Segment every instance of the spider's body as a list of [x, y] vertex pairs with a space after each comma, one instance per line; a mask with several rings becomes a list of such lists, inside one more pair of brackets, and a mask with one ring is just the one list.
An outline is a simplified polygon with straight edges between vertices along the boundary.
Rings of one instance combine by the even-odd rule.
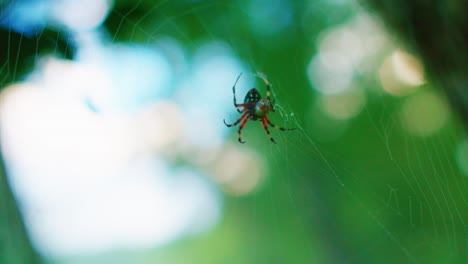
[[269, 112], [274, 111], [271, 103], [269, 99], [265, 98], [261, 98], [261, 96], [259, 92], [254, 88], [252, 88], [246, 95], [244, 101], [244, 107], [249, 113], [249, 118], [253, 120], [256, 120], [264, 118]]
[[[270, 99], [271, 92], [270, 91], [271, 86], [266, 78], [264, 80], [266, 85], [267, 91], [266, 97], [262, 98], [260, 94], [255, 87], [249, 90], [244, 99], [244, 104], [237, 104], [235, 94], [235, 87], [238, 81], [242, 74], [242, 72], [238, 77], [233, 87], [233, 101], [236, 108], [238, 112], [242, 114], [240, 118], [233, 124], [227, 124], [224, 119], [224, 122], [228, 127], [235, 126], [240, 123], [241, 123], [238, 130], [239, 135], [238, 140], [241, 144], [246, 142], [241, 140], [241, 131], [246, 124], [249, 119], [261, 121], [264, 129], [272, 142], [276, 143], [272, 136], [271, 136], [267, 126], [267, 124], [271, 126], [276, 129], [284, 131], [294, 129], [288, 129], [277, 126], [271, 123], [267, 116], [267, 114], [274, 111], [273, 105]], [[240, 111], [239, 108], [244, 108]]]

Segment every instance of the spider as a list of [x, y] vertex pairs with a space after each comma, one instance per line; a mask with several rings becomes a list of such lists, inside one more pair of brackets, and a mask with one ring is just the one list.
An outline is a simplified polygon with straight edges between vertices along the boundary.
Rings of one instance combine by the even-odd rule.
[[[249, 119], [255, 120], [259, 120], [271, 141], [276, 144], [268, 129], [267, 124], [276, 129], [283, 131], [293, 130], [296, 128], [283, 128], [273, 124], [267, 116], [269, 112], [274, 112], [274, 108], [272, 103], [270, 99], [271, 92], [270, 91], [271, 86], [266, 78], [262, 78], [266, 85], [266, 97], [262, 98], [260, 94], [255, 87], [250, 89], [246, 95], [243, 104], [237, 104], [236, 101], [235, 87], [242, 74], [242, 72], [237, 78], [233, 87], [233, 102], [235, 107], [238, 112], [242, 114], [233, 124], [227, 124], [225, 120], [223, 120], [225, 125], [229, 127], [235, 126], [241, 123], [238, 129], [238, 140], [241, 144], [246, 142], [241, 140], [241, 132], [244, 127]], [[238, 108], [244, 108], [241, 110]]]

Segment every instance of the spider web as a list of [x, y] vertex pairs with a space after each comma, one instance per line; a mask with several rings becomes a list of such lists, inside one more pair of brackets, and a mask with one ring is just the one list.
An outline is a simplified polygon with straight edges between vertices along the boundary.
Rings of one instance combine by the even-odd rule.
[[[175, 196], [194, 198], [201, 197], [203, 202], [223, 204], [221, 212], [202, 207], [188, 207], [181, 212], [194, 211], [189, 222], [203, 221], [194, 216], [209, 212], [208, 223], [177, 236], [150, 234], [145, 243], [131, 236], [121, 238], [123, 248], [132, 248], [132, 253], [108, 252], [119, 248], [119, 244], [95, 245], [80, 251], [40, 247], [40, 223], [29, 223], [34, 242], [42, 254], [55, 260], [73, 258], [75, 254], [88, 255], [84, 261], [122, 256], [130, 262], [143, 258], [163, 260], [167, 263], [181, 261], [179, 254], [198, 263], [220, 263], [229, 255], [235, 263], [383, 263], [461, 263], [466, 260], [467, 242], [467, 140], [460, 123], [447, 106], [444, 98], [430, 82], [407, 77], [405, 85], [391, 85], [388, 67], [402, 61], [413, 67], [404, 72], [417, 71], [410, 52], [402, 52], [405, 47], [385, 32], [379, 23], [354, 4], [342, 2], [303, 4], [302, 21], [298, 22], [291, 12], [299, 8], [289, 1], [253, 1], [245, 5], [212, 1], [162, 2], [155, 4], [143, 0], [134, 2], [120, 1], [113, 6], [102, 28], [95, 31], [74, 31], [78, 49], [76, 60], [92, 68], [100, 64], [95, 61], [112, 61], [100, 65], [122, 84], [116, 87], [103, 81], [96, 85], [81, 78], [79, 90], [69, 82], [47, 92], [66, 102], [58, 105], [52, 111], [63, 111], [71, 101], [79, 111], [87, 111], [84, 121], [111, 124], [100, 139], [111, 133], [117, 133], [115, 140], [94, 143], [109, 148], [116, 142], [142, 136], [130, 154], [119, 144], [114, 150], [124, 149], [118, 157], [113, 157], [102, 171], [84, 170], [77, 175], [119, 174], [113, 170], [129, 170], [130, 175], [155, 173], [145, 166], [163, 166], [171, 179], [197, 171], [192, 181], [201, 186], [199, 190], [216, 189], [209, 195], [198, 192], [183, 194], [191, 188], [181, 188]], [[236, 95], [239, 103], [250, 88], [255, 87], [264, 95], [265, 87], [258, 73], [265, 73], [271, 83], [276, 112], [269, 116], [275, 125], [298, 128], [292, 132], [270, 131], [278, 144], [272, 144], [258, 122], [249, 121], [242, 133], [246, 144], [237, 144], [237, 130], [225, 128], [221, 120], [234, 121], [239, 117], [232, 104], [231, 87], [240, 71], [244, 73], [237, 86]], [[339, 39], [351, 40], [372, 34], [378, 32], [378, 49], [365, 54], [353, 51], [352, 46], [346, 51], [355, 54], [347, 61], [342, 59], [343, 52]], [[11, 145], [4, 154], [14, 176], [23, 173], [18, 167], [40, 165], [15, 162], [15, 148], [21, 153], [26, 146]], [[315, 37], [295, 46], [289, 42], [298, 26]], [[336, 11], [329, 21], [313, 20], [325, 10]], [[48, 74], [38, 66], [29, 81]], [[18, 182], [14, 187], [21, 201], [24, 187]], [[223, 20], [232, 21], [232, 31], [219, 26]], [[8, 141], [14, 130], [2, 131], [2, 140]], [[34, 210], [25, 206], [23, 210], [28, 222]], [[93, 68], [92, 78], [98, 79], [103, 68]], [[51, 74], [67, 64], [59, 64], [57, 69], [46, 63]], [[417, 109], [435, 111], [433, 119]], [[136, 191], [127, 193], [130, 198], [139, 193], [138, 185], [132, 185]], [[45, 170], [37, 172], [39, 178], [54, 172]], [[169, 209], [162, 206], [154, 210], [163, 214]], [[167, 126], [169, 133], [162, 133], [158, 126]], [[317, 70], [321, 58], [324, 62], [323, 71]], [[237, 23], [252, 31], [241, 32]], [[323, 29], [304, 26], [318, 23]], [[145, 71], [145, 67], [157, 69], [157, 73]], [[185, 186], [185, 181], [166, 184]], [[426, 101], [436, 105], [435, 110], [427, 106]], [[18, 62], [9, 58], [7, 67]], [[5, 104], [4, 109], [14, 108], [15, 104]], [[273, 28], [270, 22], [272, 16], [277, 18]], [[125, 164], [115, 169], [110, 163]], [[69, 162], [68, 166], [78, 166], [82, 163]], [[33, 99], [47, 98], [39, 93]], [[45, 188], [60, 184], [56, 180]], [[51, 197], [60, 200], [64, 193]], [[69, 96], [64, 87], [73, 90]], [[37, 52], [37, 61], [44, 57]], [[346, 86], [339, 82], [348, 79]], [[115, 66], [120, 60], [124, 66]], [[127, 130], [133, 124], [137, 129]]]

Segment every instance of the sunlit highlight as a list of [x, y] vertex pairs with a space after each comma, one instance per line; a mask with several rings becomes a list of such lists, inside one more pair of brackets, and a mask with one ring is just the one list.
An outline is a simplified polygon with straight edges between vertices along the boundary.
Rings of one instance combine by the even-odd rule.
[[212, 169], [213, 171], [213, 178], [220, 183], [226, 192], [236, 195], [243, 195], [251, 192], [258, 188], [262, 178], [264, 176], [265, 164], [261, 157], [256, 153], [247, 149], [227, 145], [218, 157]]
[[382, 86], [385, 91], [396, 96], [402, 96], [407, 95], [417, 90], [417, 87], [425, 83], [423, 71], [423, 67], [419, 60], [412, 55], [401, 50], [396, 50], [384, 61], [379, 70], [379, 75]]
[[345, 72], [352, 71], [363, 56], [364, 51], [363, 44], [355, 32], [347, 28], [341, 28], [333, 30], [324, 33], [324, 37], [320, 40], [319, 49], [319, 54], [321, 61], [325, 67], [332, 71], [339, 72]]
[[424, 79], [423, 68], [422, 63], [414, 56], [401, 50], [396, 50], [392, 55], [392, 62], [397, 78], [401, 81], [408, 85], [417, 86], [422, 84], [426, 81]]
[[326, 95], [321, 97], [318, 102], [323, 111], [328, 115], [333, 118], [340, 119], [349, 119], [359, 114], [365, 105], [366, 101], [365, 93], [361, 90], [356, 89], [345, 93], [334, 95]]
[[[168, 88], [171, 73], [167, 61], [153, 49], [137, 46], [110, 46], [112, 53], [97, 46], [86, 46], [78, 62], [65, 61], [51, 57], [39, 59], [38, 69], [23, 83], [4, 89], [0, 98], [2, 147], [11, 172], [13, 186], [25, 207], [40, 209], [40, 215], [25, 209], [24, 214], [34, 242], [42, 253], [54, 255], [87, 253], [120, 247], [130, 248], [162, 244], [188, 233], [204, 231], [216, 224], [220, 216], [220, 202], [217, 191], [201, 175], [186, 171], [171, 172], [168, 168], [172, 160], [186, 155], [179, 144], [190, 144], [192, 150], [206, 148], [210, 154], [210, 145], [197, 145], [184, 139], [190, 134], [196, 143], [201, 135], [208, 135], [207, 140], [213, 143], [215, 137], [219, 138], [217, 145], [222, 144], [222, 133], [207, 125], [199, 126], [200, 131], [194, 131], [186, 121], [192, 117], [196, 126], [211, 120], [206, 117], [212, 114], [224, 115], [225, 104], [219, 103], [217, 111], [211, 113], [212, 107], [199, 108], [213, 96], [213, 91], [225, 94], [219, 87], [229, 87], [233, 84], [230, 76], [235, 76], [240, 70], [231, 56], [215, 56], [202, 62], [211, 62], [196, 68], [201, 70], [194, 79], [203, 84], [212, 76], [216, 79], [200, 98], [188, 98], [186, 106], [193, 102], [193, 108], [182, 108], [180, 102], [160, 98]], [[253, 178], [237, 178], [227, 185], [237, 194], [247, 193], [256, 187], [260, 173], [247, 162]], [[97, 106], [96, 111], [89, 108], [88, 101]], [[225, 67], [215, 68], [223, 61]], [[116, 217], [121, 220], [109, 222]], [[143, 166], [136, 165], [143, 161]]]
[[289, 1], [285, 0], [253, 0], [248, 2], [247, 6], [251, 27], [257, 33], [261, 35], [272, 35], [282, 31], [286, 29], [291, 23], [293, 18], [291, 7]]
[[318, 55], [313, 57], [309, 63], [307, 70], [307, 75], [313, 88], [323, 94], [329, 95], [342, 93], [351, 88], [354, 77], [356, 74], [371, 70], [368, 65], [372, 65], [372, 60], [383, 46], [384, 38], [382, 31], [376, 26], [374, 21], [366, 15], [362, 14], [358, 14], [344, 25], [329, 29], [321, 33], [317, 41], [318, 49]]
[[340, 93], [346, 90], [350, 86], [351, 82], [353, 76], [351, 71], [341, 71], [337, 72], [332, 70], [328, 70], [324, 65], [320, 57], [313, 58], [308, 67], [307, 71], [309, 79], [315, 89], [324, 94], [335, 94]]
[[433, 93], [421, 93], [408, 98], [404, 103], [401, 110], [401, 119], [403, 123], [403, 127], [409, 132], [415, 135], [422, 136], [428, 136], [433, 134], [443, 127], [446, 123], [450, 115], [449, 109], [447, 103], [439, 96]]
[[108, 13], [110, 9], [111, 5], [111, 0], [67, 0], [63, 1], [59, 1], [54, 5], [53, 12], [53, 16], [56, 20], [65, 25], [70, 29], [76, 31], [91, 30], [98, 26], [102, 24]]
[[68, 99], [77, 101], [90, 100], [94, 102], [101, 96], [109, 97], [112, 94], [113, 84], [112, 76], [109, 71], [100, 65], [84, 61], [74, 62], [60, 59], [50, 56], [46, 56], [39, 59], [38, 69], [29, 76], [29, 80], [46, 89], [48, 93], [53, 93], [58, 97], [67, 97]]
[[129, 124], [135, 137], [141, 145], [141, 149], [151, 152], [158, 151], [167, 151], [179, 142], [183, 136], [183, 131], [185, 130], [183, 113], [178, 105], [171, 101], [159, 101], [146, 107], [130, 117]]

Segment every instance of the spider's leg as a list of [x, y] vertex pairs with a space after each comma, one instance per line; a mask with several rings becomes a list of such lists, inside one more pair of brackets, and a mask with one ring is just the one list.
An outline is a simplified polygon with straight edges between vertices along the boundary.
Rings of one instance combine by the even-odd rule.
[[260, 77], [263, 79], [266, 85], [266, 98], [271, 102], [272, 106], [272, 112], [275, 112], [274, 107], [273, 107], [275, 102], [271, 101], [271, 90], [271, 85], [264, 74], [263, 73]]
[[271, 93], [271, 85], [264, 74], [262, 74], [264, 75], [260, 77], [264, 80], [266, 87], [266, 95], [267, 99], [271, 100], [270, 99]]
[[274, 140], [269, 131], [267, 125], [267, 119], [265, 118], [263, 118], [261, 122], [262, 122], [262, 125], [268, 136], [272, 142], [276, 144], [275, 140]]
[[251, 107], [255, 105], [255, 102], [246, 102], [248, 103], [238, 104], [237, 103], [236, 108], [240, 108], [243, 107], [244, 109], [240, 111], [238, 110], [240, 109], [236, 109], [241, 113], [246, 110], [247, 107]]
[[280, 127], [276, 125], [275, 125], [272, 123], [271, 122], [266, 115], [264, 118], [269, 125], [278, 130], [285, 131], [295, 130], [297, 128], [286, 128]]
[[241, 143], [247, 143], [244, 141], [242, 141], [241, 136], [241, 131], [244, 127], [249, 119], [248, 115], [247, 118], [244, 119], [242, 123], [239, 127], [238, 132], [238, 141]]
[[224, 118], [223, 120], [224, 124], [228, 127], [236, 126], [238, 124], [247, 116], [248, 118], [247, 113], [248, 112], [244, 112], [238, 120], [235, 120], [237, 121], [233, 124], [227, 124], [225, 120]]
[[235, 87], [242, 74], [241, 72], [240, 74], [237, 78], [235, 82], [235, 83], [232, 88], [233, 92], [233, 101], [234, 105], [236, 108], [236, 109], [240, 114], [242, 111], [238, 109], [240, 107], [244, 105], [238, 104], [236, 102]]

